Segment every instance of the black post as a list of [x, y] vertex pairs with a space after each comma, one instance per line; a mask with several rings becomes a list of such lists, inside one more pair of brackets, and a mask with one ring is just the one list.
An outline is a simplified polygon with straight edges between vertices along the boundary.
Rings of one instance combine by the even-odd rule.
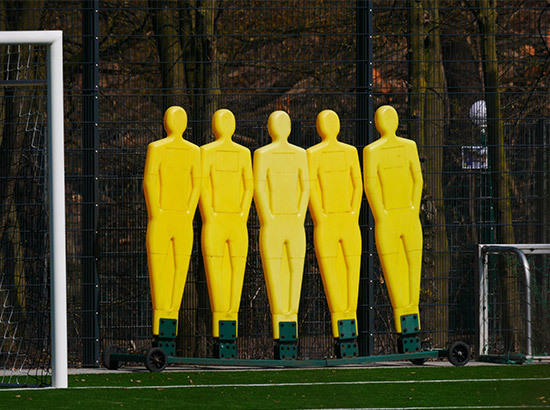
[[[361, 159], [363, 147], [374, 141], [373, 62], [373, 0], [356, 0], [356, 23], [357, 27], [356, 42], [356, 82], [357, 86], [356, 95], [356, 127], [357, 143]], [[363, 246], [358, 311], [359, 352], [360, 356], [372, 355], [374, 351], [374, 269], [373, 262], [375, 250], [374, 233], [374, 222], [372, 213], [364, 196], [360, 219], [363, 241]]]
[[537, 229], [537, 236], [536, 241], [539, 243], [547, 243], [550, 237], [549, 232], [549, 227], [548, 206], [550, 203], [548, 172], [550, 162], [548, 156], [548, 142], [546, 137], [547, 131], [547, 119], [539, 118], [536, 123], [536, 138], [535, 143], [537, 147], [536, 162], [535, 168], [536, 172], [536, 181], [538, 201], [538, 219], [541, 229]]
[[82, 365], [86, 367], [99, 367], [99, 283], [97, 271], [97, 254], [98, 186], [98, 120], [99, 64], [99, 20], [98, 16], [99, 6], [99, 0], [83, 0], [82, 4], [83, 48], [82, 78], [83, 98], [82, 168], [82, 260], [83, 330], [82, 328], [83, 352]]

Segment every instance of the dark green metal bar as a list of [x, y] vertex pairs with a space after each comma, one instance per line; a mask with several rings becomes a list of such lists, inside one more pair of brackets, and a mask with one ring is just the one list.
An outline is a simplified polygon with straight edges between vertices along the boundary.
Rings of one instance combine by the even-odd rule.
[[419, 352], [404, 354], [399, 354], [348, 358], [319, 360], [278, 360], [256, 359], [222, 359], [200, 358], [168, 357], [168, 363], [195, 365], [217, 365], [240, 366], [265, 367], [326, 367], [347, 365], [372, 363], [384, 361], [403, 361], [426, 358], [436, 358], [440, 357], [440, 351], [434, 350], [435, 351]]
[[[168, 356], [167, 361], [170, 364], [217, 366], [221, 365], [226, 366], [263, 367], [328, 367], [355, 364], [363, 364], [387, 361], [407, 361], [415, 359], [423, 359], [447, 357], [447, 350], [430, 350], [432, 351], [416, 352], [403, 354], [377, 355], [336, 359], [302, 360], [280, 360], [258, 359], [230, 359], [202, 358], [182, 357]], [[145, 354], [132, 354], [116, 353], [111, 355], [111, 360], [121, 362], [145, 362]]]
[[0, 80], [0, 86], [12, 87], [19, 86], [28, 86], [43, 85], [47, 85], [47, 81], [44, 79], [38, 79], [34, 80]]
[[326, 360], [326, 366], [337, 366], [349, 364], [360, 364], [373, 363], [387, 361], [409, 361], [415, 359], [425, 359], [442, 357], [446, 357], [441, 355], [442, 353], [447, 351], [435, 350], [431, 350], [433, 351], [417, 352], [402, 354], [380, 355], [375, 355], [358, 357], [341, 359], [330, 359]]
[[[374, 140], [374, 114], [373, 79], [373, 0], [356, 0], [356, 24], [357, 28], [356, 43], [356, 83], [357, 87], [356, 96], [356, 124], [357, 146], [361, 163], [362, 163], [362, 149]], [[361, 276], [358, 309], [358, 334], [359, 354], [365, 356], [374, 354], [374, 270], [373, 259], [375, 251], [374, 232], [374, 220], [366, 199], [364, 197], [360, 219], [363, 241], [363, 248], [361, 266]]]
[[97, 269], [97, 254], [98, 188], [98, 132], [99, 112], [98, 105], [99, 83], [99, 0], [82, 0], [82, 39], [83, 45], [82, 86], [83, 120], [82, 129], [82, 201], [81, 205], [82, 217], [82, 256], [81, 260], [83, 280], [82, 288], [83, 306], [83, 332], [82, 337], [83, 347], [82, 366], [87, 367], [99, 367], [100, 350], [99, 335], [99, 281]]
[[223, 359], [201, 358], [169, 357], [168, 356], [168, 363], [196, 365], [219, 365], [236, 366], [259, 367], [319, 367], [326, 366], [326, 360], [286, 360], [282, 359], [280, 360], [258, 359]]
[[547, 210], [550, 209], [550, 184], [548, 176], [550, 169], [549, 165], [550, 161], [548, 151], [548, 143], [546, 138], [547, 130], [547, 119], [538, 119], [536, 123], [536, 143], [538, 146], [536, 157], [536, 182], [538, 201], [537, 200], [538, 218], [541, 228], [536, 230], [537, 240], [538, 243], [548, 243], [550, 236], [549, 232], [550, 222], [550, 216]]
[[126, 362], [142, 362], [142, 364], [145, 360], [145, 355], [143, 354], [139, 354], [119, 353], [115, 353], [111, 355], [111, 361]]

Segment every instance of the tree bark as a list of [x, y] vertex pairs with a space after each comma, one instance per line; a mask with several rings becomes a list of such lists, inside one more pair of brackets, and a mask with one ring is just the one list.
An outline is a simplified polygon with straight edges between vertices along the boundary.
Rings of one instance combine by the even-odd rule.
[[424, 129], [422, 125], [422, 120], [424, 113], [424, 92], [425, 88], [424, 55], [423, 41], [425, 36], [423, 22], [423, 9], [421, 0], [408, 0], [407, 9], [409, 10], [408, 19], [409, 31], [408, 44], [408, 67], [409, 87], [408, 91], [409, 95], [409, 115], [410, 121], [408, 130], [409, 136], [412, 139], [421, 147], [424, 143]]
[[161, 71], [161, 75], [163, 102], [163, 112], [172, 105], [183, 105], [182, 98], [185, 94], [184, 54], [179, 39], [179, 25], [178, 16], [173, 7], [175, 2], [168, 0], [149, 0], [153, 30], [154, 30]]
[[487, 105], [487, 112], [488, 140], [490, 148], [490, 160], [493, 171], [493, 184], [496, 188], [497, 226], [497, 242], [502, 243], [514, 243], [514, 236], [510, 196], [509, 173], [504, 146], [504, 133], [501, 109], [501, 98], [499, 86], [499, 76], [496, 40], [496, 0], [479, 0], [479, 6], [480, 12], [478, 19], [482, 36], [482, 62], [485, 87], [485, 97]]
[[[215, 21], [217, 9], [217, 0], [149, 0], [152, 21], [156, 39], [162, 78], [163, 104], [165, 109], [172, 105], [183, 105], [183, 101], [190, 95], [190, 105], [185, 107], [192, 127], [192, 140], [199, 145], [209, 142], [211, 133], [211, 118], [218, 106], [218, 97], [220, 93], [219, 65], [217, 58]], [[193, 336], [198, 333], [203, 334], [207, 332], [199, 313], [209, 308], [207, 302], [197, 296], [208, 293], [206, 289], [201, 288], [203, 281], [199, 281], [199, 275], [203, 275], [202, 258], [199, 254], [196, 261], [193, 257], [182, 301], [183, 308], [195, 313], [180, 316], [180, 326], [178, 346], [186, 356], [205, 355], [198, 350], [205, 348], [197, 345], [197, 339]], [[200, 228], [200, 218], [197, 216], [197, 223]]]
[[[481, 36], [482, 64], [485, 87], [485, 98], [487, 106], [487, 127], [489, 151], [489, 162], [492, 172], [491, 177], [495, 195], [494, 201], [496, 208], [496, 235], [497, 243], [509, 244], [515, 242], [512, 221], [512, 208], [510, 194], [510, 186], [509, 173], [504, 146], [504, 133], [501, 109], [501, 96], [499, 86], [499, 70], [497, 56], [496, 34], [497, 30], [497, 0], [477, 0], [477, 18]], [[518, 349], [516, 333], [512, 329], [518, 330], [522, 328], [518, 303], [510, 303], [518, 298], [518, 284], [514, 268], [506, 264], [505, 258], [500, 258], [498, 267], [499, 283], [501, 290], [500, 294], [504, 299], [504, 328], [510, 330], [504, 337], [509, 343], [508, 348], [514, 350]]]
[[442, 55], [439, 34], [439, 1], [409, 0], [409, 41], [408, 48], [410, 125], [409, 126], [409, 137], [417, 142], [423, 163], [424, 179], [425, 183], [421, 211], [421, 217], [424, 223], [424, 236], [423, 281], [421, 301], [427, 304], [422, 320], [424, 329], [437, 331], [443, 342], [446, 342], [449, 325], [449, 286], [448, 279], [450, 267], [450, 256], [446, 230], [442, 174], [444, 135], [445, 131], [444, 122], [446, 108], [445, 83], [441, 59]]
[[204, 143], [211, 141], [210, 121], [212, 116], [219, 106], [220, 84], [220, 77], [219, 62], [217, 56], [216, 31], [216, 17], [218, 6], [218, 0], [182, 0], [188, 15], [187, 22], [181, 25], [182, 44], [186, 41], [186, 66], [187, 85], [192, 96], [191, 102], [192, 106], [191, 116], [195, 125], [194, 132], [195, 140]]
[[[16, 286], [20, 289], [24, 289], [27, 282], [27, 275], [23, 261], [26, 252], [32, 252], [32, 249], [25, 249], [19, 214], [25, 210], [26, 205], [17, 205], [15, 198], [18, 181], [17, 177], [24, 171], [21, 163], [23, 148], [29, 146], [30, 142], [26, 127], [25, 121], [19, 119], [25, 115], [31, 115], [32, 110], [37, 108], [31, 105], [35, 100], [31, 98], [18, 99], [16, 89], [5, 87], [0, 95], [3, 100], [3, 111], [0, 115], [1, 122], [0, 133], [0, 175], [6, 182], [0, 185], [0, 196], [3, 202], [0, 208], [0, 273], [8, 276], [8, 282]], [[6, 18], [0, 23], [3, 29], [18, 30], [35, 30], [40, 29], [41, 15], [44, 5], [44, 0], [32, 0], [26, 3], [26, 7], [19, 11], [13, 16], [6, 17], [7, 6], [2, 2], [2, 15]], [[19, 291], [12, 299], [12, 303], [23, 313], [26, 308], [25, 291]], [[44, 91], [39, 89], [26, 89], [25, 94], [30, 95], [35, 95]], [[34, 59], [34, 48], [25, 51], [25, 58]], [[32, 70], [26, 70], [30, 74], [26, 79], [33, 80], [36, 73]], [[18, 61], [13, 55], [11, 61]], [[34, 213], [36, 218], [43, 217]], [[5, 59], [2, 64], [8, 63]], [[20, 191], [25, 191], [24, 186]], [[18, 67], [12, 67], [15, 71]]]
[[424, 178], [426, 182], [425, 202], [431, 204], [428, 208], [434, 210], [433, 222], [425, 232], [426, 250], [434, 251], [426, 256], [428, 269], [425, 276], [434, 278], [434, 289], [438, 306], [435, 310], [433, 329], [437, 330], [442, 343], [448, 340], [447, 334], [449, 327], [449, 283], [450, 257], [446, 226], [443, 186], [443, 147], [445, 143], [445, 137], [446, 99], [446, 87], [442, 63], [442, 56], [439, 32], [439, 0], [428, 1], [424, 0], [424, 5], [426, 20], [424, 45], [426, 65], [425, 71], [426, 87], [424, 98], [424, 134], [425, 144], [428, 148], [424, 149], [426, 161]]

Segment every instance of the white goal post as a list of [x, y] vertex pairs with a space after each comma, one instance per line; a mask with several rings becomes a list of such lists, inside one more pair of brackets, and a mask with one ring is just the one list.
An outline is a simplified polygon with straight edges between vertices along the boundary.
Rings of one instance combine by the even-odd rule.
[[64, 122], [63, 99], [63, 31], [0, 31], [0, 45], [44, 45], [47, 49], [47, 87], [48, 143], [49, 147], [48, 166], [50, 219], [49, 225], [50, 245], [51, 309], [51, 329], [52, 351], [51, 355], [52, 377], [52, 387], [59, 388], [68, 388], [67, 335], [66, 273], [65, 187], [64, 156]]
[[[542, 354], [534, 349], [535, 333], [534, 320], [539, 319], [533, 309], [538, 306], [533, 289], [534, 282], [533, 269], [527, 257], [538, 255], [548, 257], [550, 253], [550, 244], [478, 244], [479, 281], [478, 306], [479, 311], [478, 324], [478, 353], [480, 357], [490, 357], [491, 332], [497, 324], [490, 325], [490, 294], [496, 294], [497, 290], [490, 289], [489, 278], [489, 255], [498, 255], [511, 254], [515, 256], [518, 269], [517, 284], [523, 283], [524, 289], [524, 295], [517, 302], [522, 310], [521, 321], [524, 329], [517, 329], [524, 337], [523, 351], [525, 360], [548, 360], [547, 352]], [[548, 337], [545, 314], [542, 317], [545, 338]]]

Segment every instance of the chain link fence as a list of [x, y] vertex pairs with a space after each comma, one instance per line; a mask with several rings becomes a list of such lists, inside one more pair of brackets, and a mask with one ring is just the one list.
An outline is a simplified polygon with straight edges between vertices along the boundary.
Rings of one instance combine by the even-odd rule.
[[[228, 108], [236, 115], [237, 127], [234, 140], [253, 150], [268, 143], [267, 119], [272, 110], [287, 110], [292, 120], [291, 143], [307, 148], [321, 141], [315, 130], [315, 116], [324, 109], [336, 110], [341, 120], [340, 140], [355, 145], [359, 151], [378, 137], [373, 125], [373, 109], [386, 103], [395, 106], [401, 118], [398, 134], [417, 141], [425, 182], [421, 213], [424, 232], [424, 254], [421, 299], [422, 338], [441, 348], [450, 340], [462, 339], [474, 345], [476, 333], [477, 243], [548, 243], [548, 140], [550, 44], [550, 5], [534, 0], [501, 0], [496, 8], [493, 1], [289, 0], [274, 1], [252, 0], [90, 0], [80, 1], [7, 1], [0, 19], [5, 29], [63, 29], [64, 51], [70, 360], [73, 365], [98, 366], [100, 348], [113, 344], [139, 349], [150, 347], [152, 314], [145, 247], [147, 217], [142, 182], [147, 144], [163, 137], [162, 116], [169, 105], [182, 105], [190, 116], [185, 138], [199, 145], [212, 141], [210, 118], [216, 109]], [[361, 353], [368, 354], [395, 353], [396, 346], [391, 308], [377, 259], [366, 199], [362, 202], [363, 262], [359, 301]], [[249, 250], [239, 320], [239, 356], [250, 358], [272, 358], [273, 351], [270, 314], [258, 246], [259, 222], [253, 205], [249, 220]], [[212, 355], [211, 316], [206, 282], [200, 249], [200, 215], [196, 213], [193, 255], [180, 314], [177, 354], [204, 357]], [[313, 247], [313, 229], [310, 217], [306, 218], [307, 250], [299, 317], [301, 358], [319, 358], [334, 355], [329, 313]], [[27, 10], [39, 15], [39, 21], [10, 18]]]

